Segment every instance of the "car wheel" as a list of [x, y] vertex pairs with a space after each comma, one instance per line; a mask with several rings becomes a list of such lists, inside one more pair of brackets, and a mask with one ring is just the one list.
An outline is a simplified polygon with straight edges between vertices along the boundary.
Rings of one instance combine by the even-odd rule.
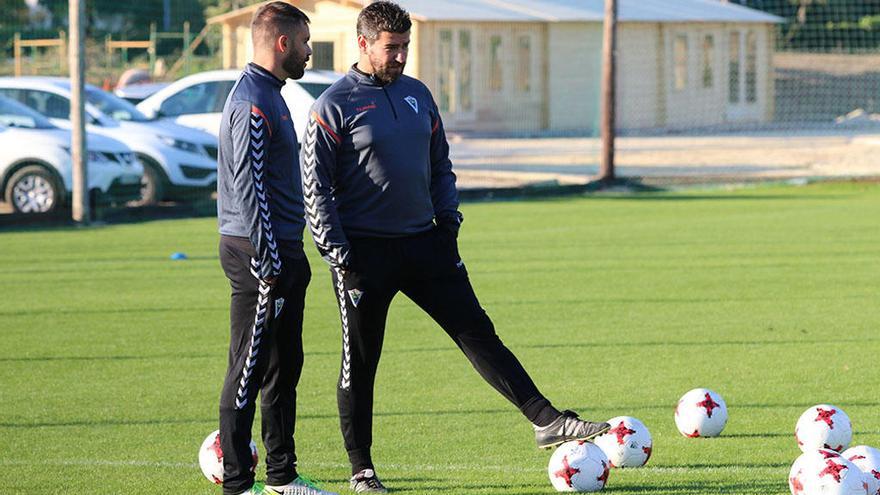
[[15, 212], [31, 214], [48, 213], [55, 211], [60, 205], [62, 196], [61, 189], [53, 174], [44, 167], [37, 165], [30, 165], [22, 168], [14, 173], [8, 181], [5, 196], [7, 201], [13, 208]]
[[158, 204], [164, 198], [165, 182], [164, 174], [159, 170], [157, 165], [147, 161], [143, 157], [139, 157], [143, 165], [144, 170], [141, 182], [141, 198], [133, 203], [137, 206], [150, 206]]

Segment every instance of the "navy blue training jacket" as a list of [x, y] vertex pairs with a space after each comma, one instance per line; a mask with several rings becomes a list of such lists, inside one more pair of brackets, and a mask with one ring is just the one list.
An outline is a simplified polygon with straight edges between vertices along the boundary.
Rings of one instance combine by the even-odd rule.
[[332, 266], [346, 268], [350, 261], [349, 238], [380, 237], [402, 237], [427, 231], [433, 227], [435, 219], [439, 222], [447, 218], [458, 219], [458, 198], [448, 145], [439, 111], [428, 88], [418, 80], [404, 75], [387, 86], [353, 67], [346, 76], [335, 83], [319, 97], [313, 106], [302, 150], [302, 177], [307, 219], [319, 251]]
[[284, 241], [301, 242], [305, 222], [297, 138], [288, 108], [279, 91], [285, 83], [263, 68], [252, 63], [247, 65], [227, 98], [224, 108], [219, 136], [218, 179], [218, 221], [220, 234], [249, 238], [257, 253], [253, 266], [262, 278], [279, 275], [281, 268], [279, 246], [288, 245]]

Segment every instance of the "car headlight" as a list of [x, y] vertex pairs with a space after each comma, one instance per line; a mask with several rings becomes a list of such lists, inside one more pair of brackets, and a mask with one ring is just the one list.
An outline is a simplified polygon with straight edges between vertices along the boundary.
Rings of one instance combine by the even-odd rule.
[[195, 154], [204, 154], [203, 148], [195, 143], [181, 140], [168, 136], [159, 136], [160, 141], [167, 145], [183, 151]]
[[121, 152], [113, 154], [114, 161], [116, 161], [122, 165], [130, 167], [136, 164], [137, 160], [135, 154], [131, 152]]
[[[104, 152], [91, 150], [87, 150], [86, 161], [92, 163], [99, 163], [114, 162], [118, 161], [115, 155], [111, 153]], [[61, 148], [66, 154], [71, 155], [71, 148], [66, 146], [61, 146]], [[127, 153], [133, 157], [134, 157], [133, 153]], [[125, 155], [126, 153], [122, 153], [119, 155]]]
[[87, 155], [89, 163], [108, 162], [113, 161], [104, 153], [96, 151], [88, 150]]

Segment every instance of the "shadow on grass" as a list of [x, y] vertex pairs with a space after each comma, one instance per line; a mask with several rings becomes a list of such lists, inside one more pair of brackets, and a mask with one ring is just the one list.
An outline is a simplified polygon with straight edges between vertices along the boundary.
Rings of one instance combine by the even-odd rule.
[[8, 363], [21, 362], [35, 363], [44, 362], [70, 362], [125, 361], [172, 360], [207, 359], [217, 359], [223, 355], [222, 353], [207, 353], [201, 354], [191, 353], [189, 354], [173, 354], [151, 355], [113, 355], [91, 356], [38, 356], [16, 357], [0, 357], [0, 362], [10, 362]]
[[[621, 178], [608, 185], [597, 181], [579, 185], [531, 186], [507, 188], [480, 188], [459, 190], [461, 201], [470, 202], [553, 201], [573, 197], [588, 197], [592, 199], [605, 200], [670, 201], [783, 200], [821, 200], [846, 198], [845, 194], [768, 194], [748, 195], [724, 193], [712, 194], [680, 194], [669, 192], [668, 188], [682, 185], [673, 180], [668, 183], [654, 183], [636, 178]], [[69, 209], [46, 215], [0, 214], [0, 232], [79, 231], [118, 224], [133, 224], [163, 220], [212, 217], [216, 215], [216, 202], [211, 199], [192, 203], [164, 204], [159, 206], [130, 208], [105, 208], [97, 210], [100, 218], [90, 226], [82, 227], [72, 223]], [[715, 180], [710, 179], [706, 181], [687, 181], [685, 185], [763, 184], [784, 185], [786, 180], [761, 179], [756, 181], [748, 180], [731, 180], [723, 178]], [[844, 182], [839, 179], [828, 182]]]
[[109, 419], [97, 421], [93, 420], [76, 420], [52, 422], [51, 421], [35, 422], [0, 422], [0, 428], [29, 429], [56, 427], [64, 428], [69, 427], [108, 427], [131, 426], [172, 425], [197, 424], [203, 424], [208, 425], [217, 423], [216, 417], [196, 418], [155, 419], [135, 420], [117, 420]]
[[[219, 255], [195, 256], [189, 256], [184, 260], [170, 260], [171, 252], [166, 255], [148, 257], [134, 257], [122, 255], [114, 256], [89, 257], [87, 256], [63, 260], [52, 260], [52, 266], [48, 268], [41, 268], [30, 266], [16, 266], [4, 268], [4, 273], [9, 274], [41, 274], [46, 273], [50, 274], [65, 273], [81, 273], [88, 269], [80, 266], [70, 269], [59, 269], [55, 267], [59, 265], [72, 264], [80, 265], [87, 264], [120, 263], [127, 263], [127, 266], [119, 267], [119, 270], [132, 271], [131, 263], [157, 263], [178, 264], [182, 262], [193, 261], [215, 261], [219, 260]], [[101, 268], [101, 270], [106, 270], [106, 268]]]
[[[629, 341], [625, 344], [627, 348], [654, 347], [705, 347], [728, 346], [768, 346], [772, 345], [785, 346], [797, 345], [860, 344], [880, 341], [880, 338], [858, 338], [849, 339], [830, 338], [826, 339], [772, 340], [725, 341], [721, 340], [710, 341], [706, 340], [696, 341], [649, 341], [643, 342]], [[590, 342], [592, 343], [542, 344], [518, 344], [509, 346], [514, 352], [526, 349], [558, 349], [562, 350], [583, 349], [620, 348], [621, 342]], [[406, 348], [397, 349], [391, 348], [383, 350], [383, 355], [390, 354], [409, 354], [451, 352], [460, 353], [459, 349], [453, 345], [446, 347]], [[318, 355], [338, 354], [338, 351], [319, 351], [306, 354]]]
[[134, 224], [162, 220], [211, 217], [216, 215], [216, 202], [211, 200], [202, 200], [188, 203], [173, 203], [154, 206], [134, 207], [100, 207], [91, 209], [93, 218], [90, 226], [82, 226], [72, 222], [70, 206], [66, 207], [49, 214], [22, 214], [12, 213], [0, 214], [0, 232], [80, 231], [87, 229], [97, 229], [113, 224]]
[[188, 307], [165, 307], [143, 308], [88, 308], [62, 309], [42, 308], [38, 310], [22, 310], [0, 311], [0, 316], [36, 316], [43, 317], [49, 315], [77, 315], [100, 314], [139, 314], [162, 313], [183, 313], [217, 311], [228, 311], [228, 307], [222, 306], [192, 306]]
[[[627, 348], [652, 347], [711, 347], [724, 346], [817, 345], [865, 343], [880, 341], [880, 338], [868, 339], [830, 339], [790, 340], [718, 341], [669, 341], [627, 342]], [[0, 357], [0, 362], [20, 362], [85, 361], [165, 360], [216, 358], [220, 355], [216, 353], [195, 353], [183, 354], [170, 353], [166, 354], [136, 355], [56, 356], [14, 356]], [[533, 349], [585, 349], [618, 348], [621, 343], [613, 342], [585, 344], [532, 344], [511, 346], [512, 350]], [[389, 349], [383, 351], [384, 355], [416, 354], [450, 352], [458, 354], [460, 350], [451, 344], [444, 347]], [[341, 351], [335, 348], [334, 350], [306, 351], [304, 356], [338, 356]], [[737, 407], [780, 407], [780, 404], [754, 405], [746, 404]], [[854, 404], [849, 405], [880, 405], [880, 404]], [[807, 407], [815, 404], [803, 404]], [[646, 409], [651, 406], [641, 406]]]

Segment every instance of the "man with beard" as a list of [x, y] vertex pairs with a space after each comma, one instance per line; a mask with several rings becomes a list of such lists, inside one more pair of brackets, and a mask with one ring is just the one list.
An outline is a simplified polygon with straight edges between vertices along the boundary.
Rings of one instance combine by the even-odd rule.
[[403, 292], [430, 316], [447, 332], [483, 378], [521, 411], [534, 426], [538, 447], [548, 448], [570, 440], [589, 440], [609, 429], [608, 424], [583, 421], [572, 411], [559, 412], [540, 392], [514, 355], [505, 347], [475, 295], [457, 248], [457, 235], [462, 220], [448, 146], [440, 114], [428, 88], [417, 80], [403, 75], [410, 38], [411, 21], [405, 10], [392, 2], [380, 1], [363, 8], [357, 23], [360, 58], [345, 77], [333, 85], [314, 104], [302, 151], [302, 173], [307, 217], [318, 249], [330, 264], [342, 320], [343, 352], [337, 395], [343, 437], [352, 468], [351, 488], [358, 493], [383, 493], [387, 491], [375, 473], [371, 455], [374, 381], [382, 346], [387, 311], [396, 292]]
[[[247, 65], [225, 102], [219, 137], [218, 182], [218, 214], [221, 264], [231, 286], [230, 337], [227, 372], [220, 399], [220, 441], [224, 465], [223, 491], [225, 495], [324, 494], [297, 473], [294, 437], [296, 390], [303, 363], [302, 330], [305, 291], [312, 275], [303, 250], [302, 233], [305, 225], [297, 139], [289, 111], [280, 91], [288, 78], [301, 79], [310, 55], [308, 18], [303, 12], [285, 2], [272, 2], [257, 9], [252, 22], [254, 61]], [[261, 396], [262, 438], [266, 454], [266, 486], [255, 482], [255, 460], [249, 446], [258, 392]]]

